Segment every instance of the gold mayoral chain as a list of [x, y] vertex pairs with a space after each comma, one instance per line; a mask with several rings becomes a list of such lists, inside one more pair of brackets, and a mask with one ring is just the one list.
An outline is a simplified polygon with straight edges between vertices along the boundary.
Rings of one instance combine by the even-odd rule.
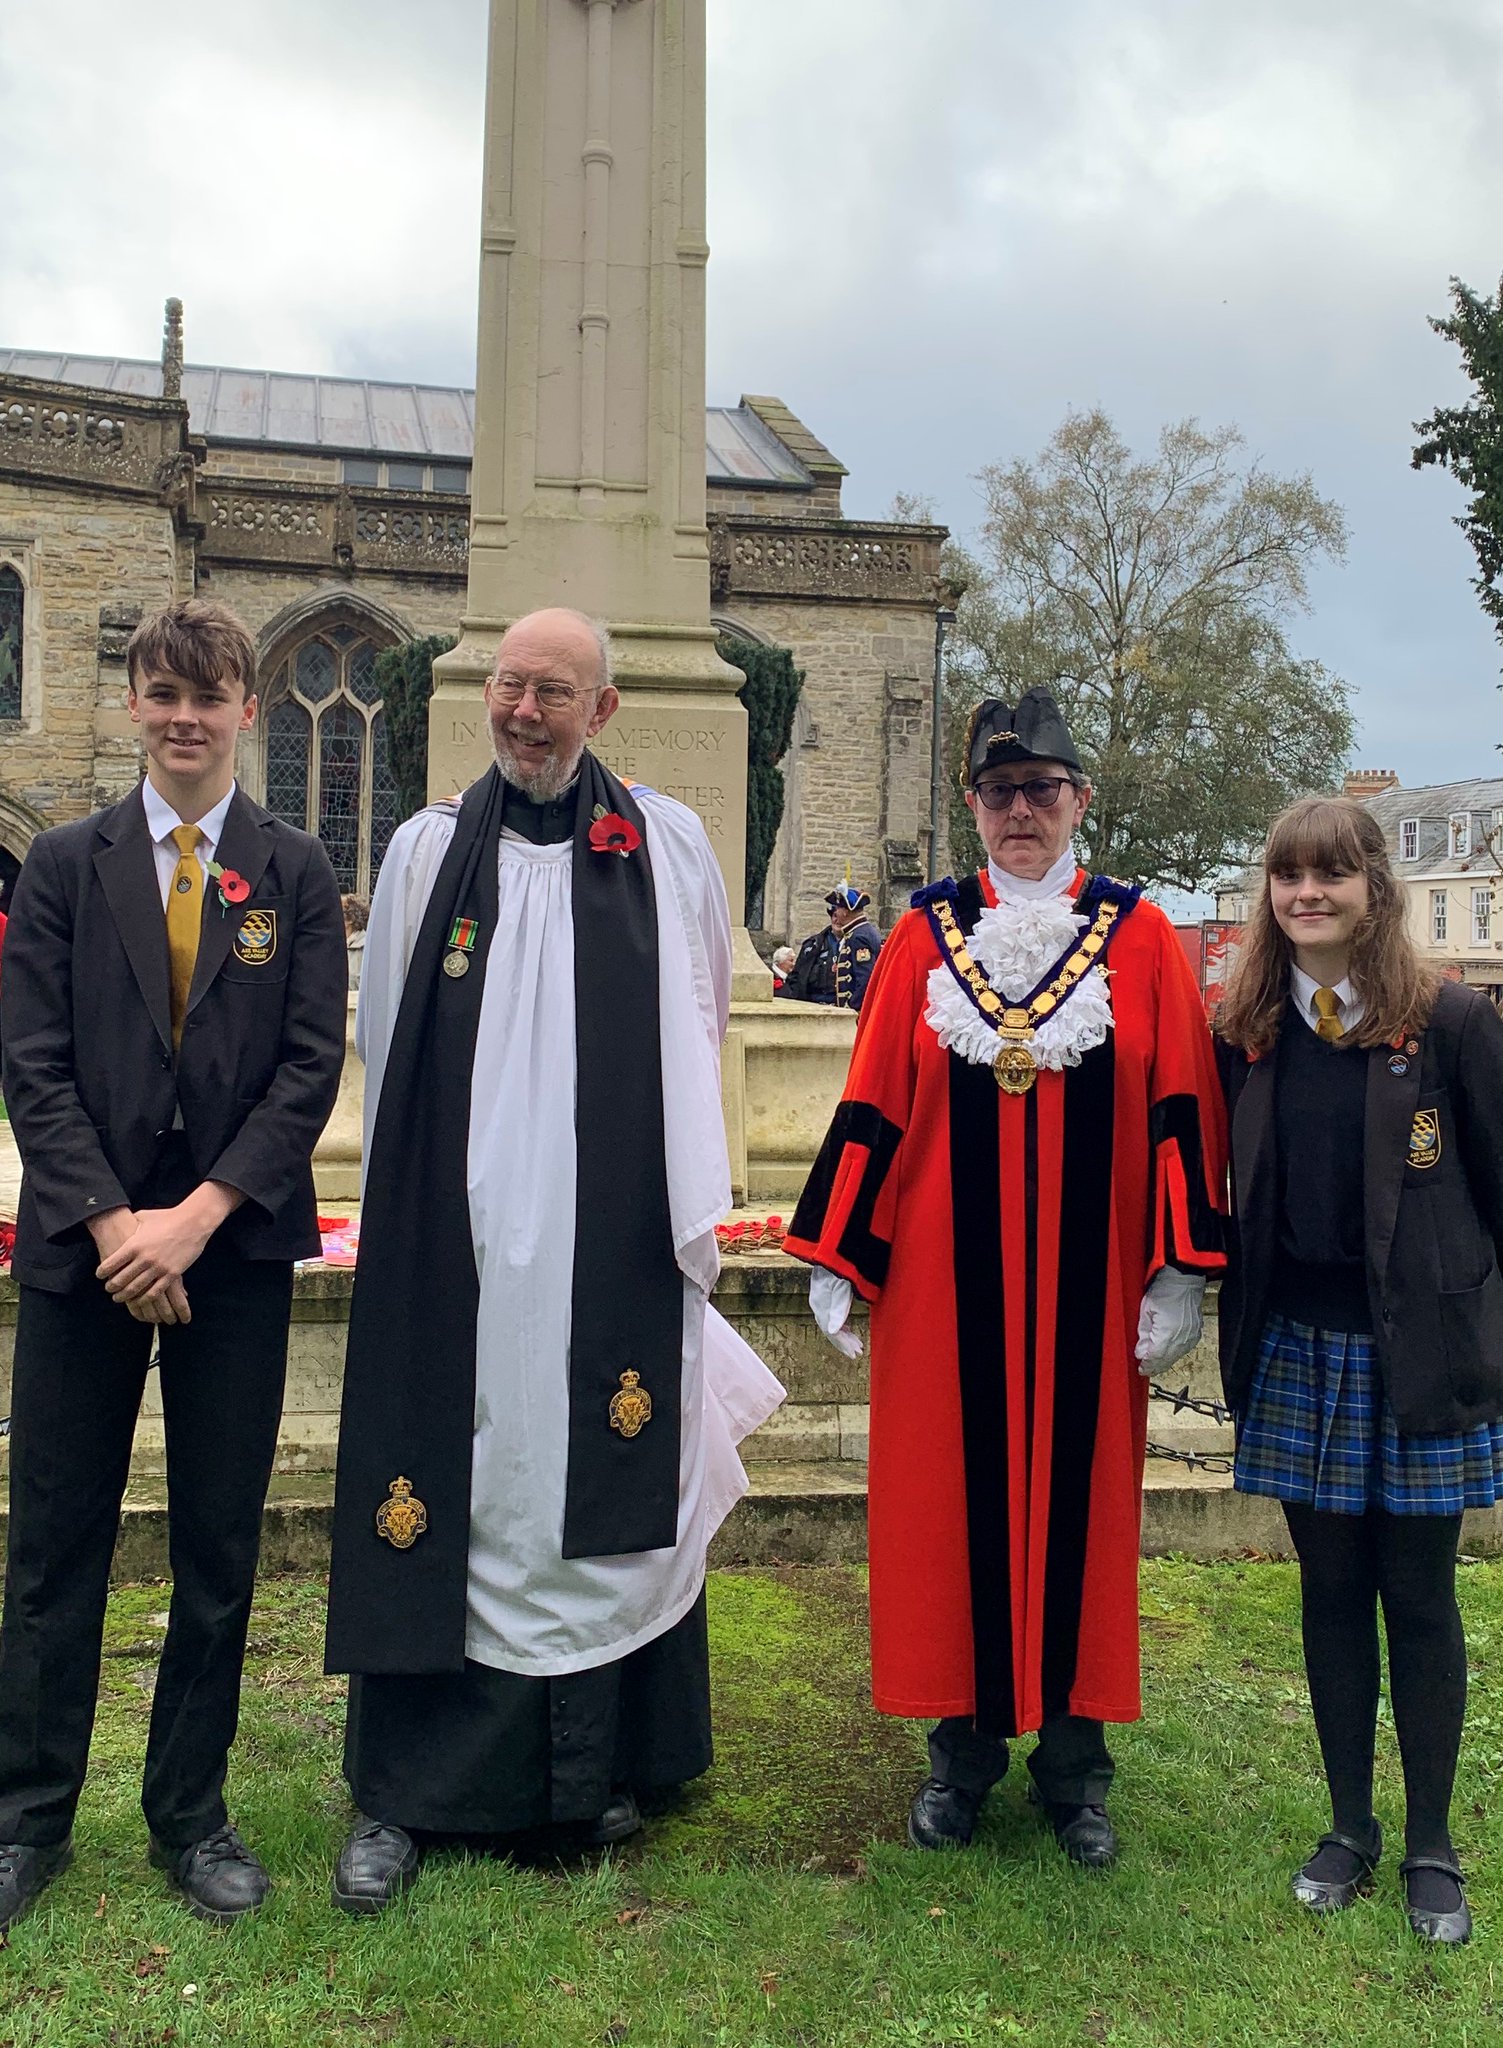
[[1033, 1087], [1038, 1067], [1031, 1048], [1036, 1027], [1067, 999], [1106, 950], [1111, 930], [1127, 905], [1121, 899], [1108, 899], [1100, 903], [1091, 925], [1072, 950], [1052, 967], [1030, 997], [1011, 1005], [998, 995], [967, 950], [966, 939], [947, 900], [929, 902], [928, 911], [946, 952], [948, 964], [996, 1033], [1000, 1045], [992, 1065], [998, 1086], [1010, 1095], [1023, 1096]]

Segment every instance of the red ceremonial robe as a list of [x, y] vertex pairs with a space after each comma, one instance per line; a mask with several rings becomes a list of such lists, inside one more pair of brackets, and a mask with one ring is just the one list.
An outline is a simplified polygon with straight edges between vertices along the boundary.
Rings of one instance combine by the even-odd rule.
[[[1024, 1096], [1004, 1094], [990, 1069], [944, 1049], [925, 1017], [928, 978], [943, 956], [925, 910], [909, 910], [884, 944], [865, 1000], [845, 1091], [787, 1237], [788, 1250], [847, 1278], [871, 1305], [869, 1540], [874, 1705], [884, 1713], [916, 1717], [968, 1715], [1000, 1735], [1029, 1731], [1063, 1712], [1120, 1722], [1140, 1715], [1137, 1572], [1148, 1389], [1133, 1355], [1143, 1287], [1164, 1263], [1211, 1274], [1224, 1265], [1225, 1120], [1208, 1027], [1183, 950], [1163, 912], [1141, 900], [1117, 919], [1107, 954], [1114, 1029], [1073, 1068], [1041, 1073]], [[953, 909], [966, 934], [996, 897], [985, 874], [961, 882]]]

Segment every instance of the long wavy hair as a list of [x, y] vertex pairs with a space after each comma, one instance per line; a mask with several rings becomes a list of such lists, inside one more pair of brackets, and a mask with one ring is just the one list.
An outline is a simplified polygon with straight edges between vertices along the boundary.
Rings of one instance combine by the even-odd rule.
[[1356, 1047], [1383, 1045], [1424, 1028], [1433, 1003], [1440, 976], [1418, 958], [1407, 929], [1405, 895], [1392, 870], [1380, 826], [1365, 805], [1343, 797], [1309, 797], [1287, 808], [1272, 822], [1263, 856], [1261, 885], [1215, 1025], [1220, 1036], [1254, 1057], [1266, 1056], [1276, 1044], [1289, 995], [1293, 948], [1272, 914], [1269, 876], [1307, 868], [1343, 876], [1363, 873], [1368, 885], [1368, 907], [1353, 932], [1348, 977], [1363, 1006], [1362, 1018], [1349, 1035]]

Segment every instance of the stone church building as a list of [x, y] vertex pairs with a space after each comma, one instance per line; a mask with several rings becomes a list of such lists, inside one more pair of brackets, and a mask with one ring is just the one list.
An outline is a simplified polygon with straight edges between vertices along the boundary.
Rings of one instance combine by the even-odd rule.
[[[34, 833], [127, 793], [140, 769], [125, 700], [124, 646], [141, 613], [192, 592], [228, 601], [258, 636], [262, 714], [243, 744], [242, 785], [276, 814], [321, 834], [344, 889], [367, 895], [398, 817], [373, 660], [381, 650], [419, 635], [458, 631], [466, 585], [474, 393], [461, 389], [183, 365], [179, 311], [172, 301], [160, 363], [0, 350], [0, 878], [12, 877]], [[822, 925], [824, 896], [849, 863], [887, 926], [926, 871], [929, 809], [929, 735], [941, 527], [846, 520], [840, 507], [844, 467], [778, 399], [749, 397], [706, 413], [713, 618], [730, 633], [788, 647], [807, 676], [785, 773], [786, 814], [766, 886], [763, 926], [781, 938]]]

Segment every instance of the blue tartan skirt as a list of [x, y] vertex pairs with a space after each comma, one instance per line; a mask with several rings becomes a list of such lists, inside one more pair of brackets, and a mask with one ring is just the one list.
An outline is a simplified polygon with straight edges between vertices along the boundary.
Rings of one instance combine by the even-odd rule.
[[1236, 1489], [1339, 1514], [1360, 1514], [1374, 1507], [1395, 1515], [1451, 1516], [1503, 1500], [1503, 1423], [1484, 1424], [1464, 1432], [1435, 1435], [1402, 1434], [1397, 1427], [1377, 1373], [1374, 1339], [1367, 1334], [1318, 1330], [1275, 1313], [1264, 1328], [1259, 1359], [1237, 1429], [1234, 1482]]

